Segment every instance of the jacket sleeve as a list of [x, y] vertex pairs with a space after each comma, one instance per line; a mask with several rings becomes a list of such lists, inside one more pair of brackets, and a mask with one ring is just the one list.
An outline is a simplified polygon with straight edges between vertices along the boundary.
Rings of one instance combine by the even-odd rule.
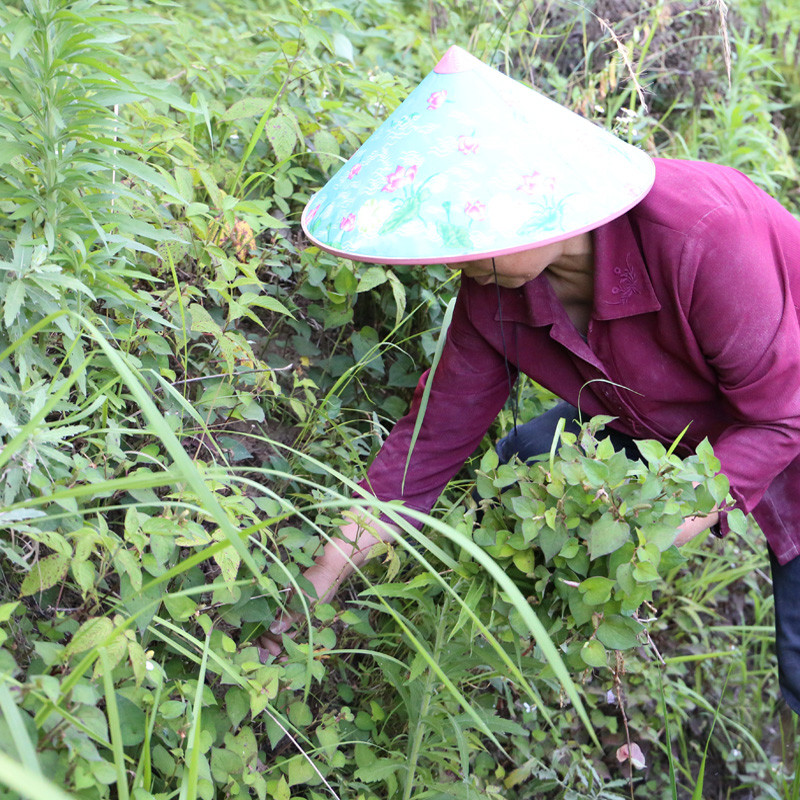
[[723, 403], [735, 422], [727, 427], [713, 445], [738, 506], [747, 513], [753, 510], [774, 478], [800, 455], [800, 329], [795, 301], [800, 302], [800, 224], [772, 200], [754, 204], [744, 219], [741, 212], [719, 207], [698, 224], [703, 229], [687, 240], [682, 261], [682, 289], [692, 331], [717, 379]]
[[[360, 485], [381, 500], [402, 500], [406, 506], [428, 513], [446, 485], [476, 448], [508, 397], [509, 381], [504, 359], [477, 331], [470, 320], [467, 293], [462, 285], [439, 363], [435, 372], [422, 424], [406, 471], [409, 449], [425, 386], [430, 377], [430, 370], [423, 374], [416, 388], [410, 410], [393, 428]], [[516, 378], [515, 368], [511, 366], [511, 378]]]

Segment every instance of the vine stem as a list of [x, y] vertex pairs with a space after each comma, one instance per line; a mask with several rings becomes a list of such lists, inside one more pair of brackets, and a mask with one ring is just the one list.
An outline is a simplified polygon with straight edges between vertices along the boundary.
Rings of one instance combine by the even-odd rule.
[[629, 787], [631, 800], [634, 800], [633, 769], [633, 763], [630, 732], [629, 729], [627, 716], [624, 705], [620, 675], [624, 672], [624, 662], [620, 651], [615, 651], [616, 659], [615, 669], [613, 670], [614, 686], [615, 692], [622, 717], [625, 732], [628, 754], [629, 774]]

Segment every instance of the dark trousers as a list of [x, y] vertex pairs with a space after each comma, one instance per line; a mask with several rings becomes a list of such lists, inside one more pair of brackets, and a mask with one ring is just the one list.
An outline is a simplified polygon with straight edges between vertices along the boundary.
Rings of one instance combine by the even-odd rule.
[[[776, 623], [776, 647], [781, 691], [787, 703], [794, 712], [800, 714], [800, 556], [781, 566], [770, 550]], [[579, 433], [578, 410], [564, 401], [553, 408], [524, 424], [520, 425], [497, 443], [496, 448], [501, 463], [507, 463], [515, 454], [523, 461], [550, 451], [555, 432], [561, 418], [565, 420], [564, 430], [574, 433]], [[624, 450], [629, 458], [639, 458], [639, 452], [632, 438], [607, 428], [603, 433], [609, 436], [616, 450]]]

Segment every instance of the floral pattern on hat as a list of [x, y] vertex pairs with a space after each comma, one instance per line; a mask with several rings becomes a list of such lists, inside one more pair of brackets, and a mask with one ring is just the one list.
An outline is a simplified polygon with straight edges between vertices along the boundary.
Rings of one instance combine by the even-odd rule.
[[401, 166], [397, 166], [394, 172], [386, 176], [386, 182], [381, 191], [392, 193], [412, 183], [416, 175], [418, 169], [417, 165], [413, 165], [406, 168]]
[[464, 213], [473, 220], [478, 221], [484, 220], [486, 216], [486, 205], [477, 199], [473, 201], [468, 201], [464, 207]]
[[477, 139], [474, 136], [462, 135], [458, 139], [458, 152], [465, 154], [477, 154], [480, 145]]
[[427, 110], [437, 110], [446, 100], [448, 91], [443, 89], [432, 93], [428, 98]]

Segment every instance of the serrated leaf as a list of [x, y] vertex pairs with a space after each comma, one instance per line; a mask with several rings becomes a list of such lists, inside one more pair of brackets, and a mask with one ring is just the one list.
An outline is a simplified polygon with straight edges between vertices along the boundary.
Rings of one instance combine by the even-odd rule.
[[224, 582], [231, 583], [235, 581], [241, 563], [241, 559], [238, 553], [229, 547], [219, 552], [214, 554], [213, 558], [220, 568]]
[[267, 111], [270, 106], [272, 101], [265, 97], [246, 97], [232, 104], [219, 118], [222, 121], [229, 121], [253, 117], [257, 116], [260, 117]]
[[[20, 427], [18, 424], [8, 405], [0, 398], [0, 425], [6, 428], [8, 433], [14, 436]], [[7, 514], [12, 512], [3, 512]]]
[[13, 160], [14, 158], [27, 152], [28, 147], [22, 143], [0, 140], [0, 165], [5, 164]]
[[327, 172], [330, 167], [340, 163], [339, 155], [340, 151], [338, 140], [328, 131], [320, 130], [314, 134], [314, 149], [316, 152], [323, 170]]
[[177, 187], [172, 181], [172, 176], [166, 175], [152, 167], [134, 158], [116, 152], [113, 157], [115, 164], [121, 171], [133, 176], [159, 190], [182, 203], [188, 204], [190, 199], [182, 197]]
[[383, 267], [378, 266], [374, 266], [367, 269], [365, 273], [361, 276], [356, 289], [356, 293], [361, 293], [372, 289], [386, 282], [387, 278], [386, 271]]
[[192, 322], [192, 329], [198, 332], [211, 334], [217, 339], [221, 338], [223, 334], [220, 327], [205, 308], [199, 304], [194, 303], [189, 306]]
[[294, 149], [297, 139], [294, 126], [292, 120], [285, 114], [279, 113], [267, 122], [265, 128], [265, 135], [272, 146], [276, 156], [276, 160], [280, 162], [290, 157]]
[[26, 296], [26, 288], [24, 282], [18, 279], [12, 282], [6, 292], [4, 304], [4, 324], [6, 328], [10, 327], [15, 320], [24, 301]]
[[65, 577], [70, 563], [70, 558], [63, 554], [57, 553], [48, 556], [36, 562], [24, 579], [20, 589], [20, 598], [44, 591], [54, 586]]
[[64, 652], [65, 657], [90, 650], [96, 646], [104, 644], [114, 631], [114, 625], [108, 617], [97, 617], [85, 621], [74, 635]]
[[356, 770], [354, 777], [367, 783], [370, 783], [385, 779], [404, 766], [401, 762], [382, 760], [377, 760], [374, 763]]
[[464, 605], [460, 608], [459, 616], [448, 637], [449, 642], [455, 635], [467, 622], [470, 618], [468, 611], [476, 612], [479, 604], [484, 594], [485, 585], [485, 581], [476, 579], [472, 582], [464, 600]]
[[22, 16], [8, 30], [9, 34], [13, 28], [13, 35], [9, 49], [9, 58], [13, 61], [25, 47], [36, 29], [30, 18], [26, 16]]

